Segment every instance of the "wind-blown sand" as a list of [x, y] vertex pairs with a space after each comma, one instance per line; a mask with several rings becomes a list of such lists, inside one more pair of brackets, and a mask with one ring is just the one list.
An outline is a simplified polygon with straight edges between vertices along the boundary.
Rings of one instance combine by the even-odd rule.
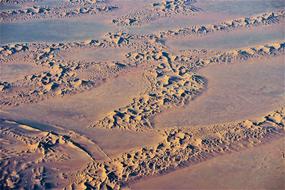
[[171, 189], [236, 189], [240, 189], [241, 183], [243, 187], [242, 189], [284, 189], [284, 185], [283, 181], [285, 180], [284, 173], [284, 138], [282, 138], [264, 145], [263, 145], [240, 152], [234, 152], [228, 155], [218, 157], [200, 164], [171, 173], [164, 176], [160, 176], [145, 180], [131, 185], [131, 189], [137, 190], [142, 189], [148, 190]]
[[23, 78], [27, 75], [33, 74], [35, 72], [39, 72], [44, 70], [42, 68], [29, 63], [30, 62], [24, 62], [20, 59], [16, 59], [16, 60], [10, 62], [6, 64], [1, 64], [0, 67], [0, 81], [3, 81], [14, 82]]
[[284, 94], [285, 82], [284, 73], [285, 66], [284, 63], [284, 56], [275, 58], [251, 61], [247, 63], [238, 63], [231, 65], [213, 65], [201, 70], [200, 73], [203, 76], [207, 76], [208, 82], [208, 86], [206, 92], [192, 102], [182, 108], [178, 108], [174, 110], [167, 110], [163, 113], [157, 116], [154, 121], [156, 127], [160, 128], [177, 126], [178, 127], [206, 125], [241, 120], [258, 117], [278, 106], [285, 104]]
[[255, 28], [242, 29], [231, 32], [225, 33], [216, 33], [212, 35], [188, 38], [187, 37], [179, 39], [175, 39], [167, 41], [166, 40], [166, 44], [172, 49], [178, 49], [182, 50], [189, 49], [206, 49], [215, 50], [232, 49], [261, 44], [266, 43], [273, 41], [284, 40], [285, 36], [284, 29], [284, 23], [280, 23], [274, 27], [266, 26]]
[[285, 17], [284, 2], [280, 0], [261, 0], [243, 1], [221, 0], [217, 1], [193, 0], [62, 0], [0, 0], [0, 185], [0, 189], [93, 189], [100, 190], [151, 189], [284, 189], [284, 128], [285, 124], [284, 89], [284, 58], [285, 44], [284, 29]]
[[[123, 73], [119, 76], [107, 81], [95, 89], [72, 96], [64, 98], [65, 99], [59, 97], [52, 100], [43, 101], [36, 104], [26, 105], [20, 106], [7, 111], [18, 115], [23, 119], [35, 120], [41, 122], [47, 122], [51, 124], [65, 126], [68, 128], [75, 128], [88, 126], [93, 121], [99, 120], [106, 114], [130, 102], [135, 97], [147, 90], [148, 86], [148, 81], [143, 75], [143, 71], [136, 70], [125, 73]], [[130, 89], [123, 91], [121, 89]], [[38, 110], [42, 110], [39, 113]]]

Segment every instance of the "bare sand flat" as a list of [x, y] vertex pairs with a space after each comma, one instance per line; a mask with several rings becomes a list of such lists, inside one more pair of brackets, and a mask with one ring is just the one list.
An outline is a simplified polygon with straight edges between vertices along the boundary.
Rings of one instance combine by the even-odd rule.
[[228, 155], [222, 156], [209, 160], [202, 164], [198, 164], [163, 176], [159, 176], [132, 184], [131, 189], [159, 190], [160, 189], [216, 189], [284, 189], [285, 186], [284, 181], [285, 180], [284, 175], [284, 138], [273, 141], [268, 144], [240, 152], [235, 152]]
[[21, 42], [47, 42], [68, 41], [89, 39], [96, 38], [100, 38], [108, 31], [113, 31], [115, 28], [109, 25], [104, 17], [96, 16], [90, 17], [90, 16], [80, 20], [78, 18], [60, 19], [52, 19], [32, 21], [25, 22], [9, 23], [0, 23], [1, 29], [1, 33], [2, 37], [0, 41], [0, 44], [14, 43]]
[[0, 77], [0, 81], [3, 81], [14, 82], [14, 81], [23, 79], [24, 77], [34, 73], [36, 73], [43, 70], [43, 69], [37, 66], [28, 63], [20, 62], [19, 60], [17, 61], [13, 61], [12, 63], [4, 64], [6, 65], [2, 64], [0, 66], [0, 71], [1, 75]]
[[251, 61], [242, 63], [238, 63], [231, 65], [216, 65], [210, 66], [200, 71], [201, 75], [207, 76], [208, 84], [208, 89], [200, 96], [183, 108], [179, 108], [167, 111], [157, 116], [154, 122], [157, 127], [171, 127], [176, 126], [180, 127], [187, 126], [204, 125], [227, 122], [257, 117], [269, 111], [275, 107], [281, 106], [285, 104], [284, 95], [284, 57], [276, 57], [278, 58]]
[[93, 62], [91, 61], [100, 62], [108, 61], [111, 59], [115, 61], [121, 61], [125, 59], [125, 55], [132, 50], [127, 48], [121, 48], [120, 50], [113, 48], [74, 48], [70, 50], [65, 52], [65, 51], [59, 53], [58, 56], [62, 59], [70, 61], [78, 61]]

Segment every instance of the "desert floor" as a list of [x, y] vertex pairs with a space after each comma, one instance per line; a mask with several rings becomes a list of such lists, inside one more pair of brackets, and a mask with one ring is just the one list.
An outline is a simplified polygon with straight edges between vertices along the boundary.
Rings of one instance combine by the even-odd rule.
[[220, 190], [285, 189], [285, 16], [285, 1], [280, 0], [96, 0], [0, 0], [0, 189], [84, 189], [109, 190], [113, 189], [152, 190], [163, 189], [176, 190], [201, 189]]

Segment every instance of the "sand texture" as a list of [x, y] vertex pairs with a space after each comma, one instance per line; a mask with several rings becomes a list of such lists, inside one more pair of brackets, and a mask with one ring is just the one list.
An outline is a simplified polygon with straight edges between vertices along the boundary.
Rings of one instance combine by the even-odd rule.
[[59, 189], [116, 190], [131, 189], [154, 190], [165, 189], [182, 190], [195, 189], [202, 190], [285, 189], [285, 143], [285, 74], [285, 3], [281, 0], [234, 0], [38, 0], [0, 0], [0, 189]]

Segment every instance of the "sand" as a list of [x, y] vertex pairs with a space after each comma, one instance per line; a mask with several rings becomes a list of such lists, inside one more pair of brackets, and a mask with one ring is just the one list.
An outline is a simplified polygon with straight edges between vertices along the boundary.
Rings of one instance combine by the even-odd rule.
[[232, 32], [224, 33], [216, 33], [211, 35], [191, 38], [185, 38], [177, 39], [166, 41], [166, 45], [170, 48], [175, 50], [176, 49], [182, 50], [189, 49], [207, 49], [214, 50], [233, 49], [267, 43], [273, 41], [284, 40], [285, 35], [284, 32], [284, 21], [273, 28], [269, 26], [265, 26], [256, 28], [250, 28], [238, 30]]
[[169, 189], [240, 189], [240, 184], [243, 184], [241, 189], [283, 189], [284, 187], [284, 143], [284, 138], [281, 138], [267, 144], [240, 152], [234, 152], [228, 155], [217, 157], [202, 164], [198, 164], [190, 168], [186, 168], [163, 176], [159, 176], [130, 185], [132, 189], [149, 189], [147, 190]]
[[32, 64], [31, 65], [32, 59], [23, 61], [20, 57], [12, 61], [10, 61], [6, 64], [1, 64], [0, 67], [1, 74], [0, 79], [0, 81], [14, 82], [18, 80], [20, 80], [26, 76], [37, 72], [43, 71], [43, 69], [42, 68]]
[[222, 123], [247, 119], [258, 117], [271, 110], [285, 103], [284, 94], [284, 60], [284, 56], [271, 59], [254, 60], [247, 64], [238, 63], [230, 65], [213, 65], [200, 70], [199, 73], [203, 76], [207, 76], [208, 84], [207, 91], [183, 108], [178, 108], [174, 110], [167, 110], [156, 117], [154, 121], [155, 125], [160, 128], [177, 126], [178, 127], [208, 125], [218, 123]]
[[95, 60], [98, 62], [102, 62], [109, 61], [110, 59], [122, 62], [125, 58], [125, 56], [128, 52], [132, 51], [132, 49], [122, 48], [118, 50], [119, 49], [113, 48], [108, 48], [102, 49], [94, 48], [96, 49], [88, 48], [75, 48], [64, 52], [64, 51], [59, 53], [58, 56], [65, 60], [72, 61], [78, 61], [91, 62]]
[[[63, 126], [67, 125], [71, 128], [82, 127], [88, 126], [90, 122], [98, 120], [111, 111], [132, 101], [130, 100], [148, 89], [148, 81], [144, 77], [142, 71], [135, 70], [125, 73], [123, 73], [118, 77], [107, 81], [95, 89], [91, 90], [72, 96], [64, 98], [65, 99], [59, 97], [52, 100], [48, 100], [35, 104], [25, 105], [14, 108], [8, 111], [14, 114], [16, 114], [26, 119], [35, 120], [42, 122], [47, 122]], [[127, 91], [121, 91], [121, 89], [131, 89]], [[37, 111], [41, 109], [41, 113]]]
[[0, 0], [0, 189], [101, 189], [115, 190], [128, 189], [284, 189], [284, 128], [285, 124], [284, 89], [284, 56], [285, 46], [284, 29], [285, 13], [283, 1], [277, 0], [230, 1], [178, 0], [68, 0], [64, 1], [54, 0]]

